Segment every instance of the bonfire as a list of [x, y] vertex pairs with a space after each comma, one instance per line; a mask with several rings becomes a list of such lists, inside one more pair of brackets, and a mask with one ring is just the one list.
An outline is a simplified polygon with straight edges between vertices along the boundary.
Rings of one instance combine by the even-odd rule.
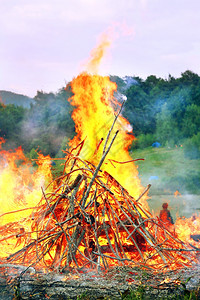
[[113, 96], [117, 87], [109, 78], [84, 72], [72, 81], [71, 85], [74, 95], [70, 101], [76, 107], [72, 116], [75, 122], [77, 135], [70, 143], [70, 149], [65, 151], [65, 159], [59, 159], [64, 171], [59, 176], [53, 177], [51, 173], [51, 163], [53, 159], [39, 154], [37, 171], [33, 171], [21, 148], [12, 152], [1, 151], [1, 207], [0, 246], [1, 266], [16, 265], [23, 266], [27, 269], [67, 272], [69, 270], [106, 270], [114, 266], [136, 266], [156, 270], [175, 269], [188, 267], [197, 262], [198, 247], [190, 242], [181, 240], [175, 231], [164, 225], [158, 217], [152, 215], [148, 208], [148, 192], [150, 185], [143, 189], [139, 179], [137, 167], [134, 162], [141, 158], [132, 159], [129, 154], [128, 149], [134, 138], [130, 124], [121, 116], [124, 100], [118, 102]]

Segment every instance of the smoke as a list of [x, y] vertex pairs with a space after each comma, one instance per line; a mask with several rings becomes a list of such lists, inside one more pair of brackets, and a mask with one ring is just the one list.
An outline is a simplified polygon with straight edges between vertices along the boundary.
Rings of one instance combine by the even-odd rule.
[[26, 149], [38, 149], [45, 155], [49, 154], [54, 157], [64, 145], [63, 144], [63, 140], [66, 140], [66, 136], [67, 137], [71, 138], [73, 134], [74, 130], [74, 124], [71, 118], [70, 112], [71, 108], [69, 103], [67, 102], [67, 98], [60, 99], [58, 95], [50, 94], [51, 95], [43, 94], [45, 99], [41, 99], [37, 100], [35, 105], [28, 111], [25, 119], [22, 125], [22, 141]]
[[127, 89], [131, 87], [133, 85], [138, 85], [139, 84], [137, 80], [130, 76], [126, 76], [123, 78], [125, 83], [126, 83], [126, 85], [125, 89]]

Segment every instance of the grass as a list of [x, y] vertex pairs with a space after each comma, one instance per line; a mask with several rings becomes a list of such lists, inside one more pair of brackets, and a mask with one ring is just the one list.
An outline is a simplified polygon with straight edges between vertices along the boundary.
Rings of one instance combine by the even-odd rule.
[[[173, 300], [182, 300], [180, 299], [189, 300], [195, 300], [199, 299], [199, 289], [197, 288], [196, 290], [190, 291], [183, 285], [182, 289], [180, 288], [179, 287], [179, 291], [175, 289], [170, 291], [164, 295], [164, 293], [160, 294], [158, 290], [156, 294], [153, 293], [152, 295], [151, 291], [153, 290], [152, 288], [147, 286], [141, 285], [142, 286], [138, 286], [135, 290], [129, 289], [118, 298], [116, 299], [123, 300], [151, 300], [157, 298], [158, 298], [162, 300], [166, 300], [170, 299]], [[77, 300], [87, 300], [94, 299], [94, 297], [90, 297], [89, 294], [85, 293], [77, 297]], [[113, 300], [116, 298], [110, 297], [103, 297], [105, 298], [100, 297], [102, 298], [96, 298], [96, 299], [109, 300]], [[166, 291], [168, 290], [167, 288]]]
[[145, 161], [139, 161], [137, 162], [139, 174], [142, 184], [145, 186], [151, 182], [153, 193], [174, 193], [177, 189], [182, 194], [187, 193], [196, 194], [200, 194], [200, 158], [198, 161], [197, 159], [191, 160], [184, 156], [183, 148], [180, 147], [176, 148], [154, 148], [150, 147], [143, 150], [138, 149], [132, 152], [131, 155], [134, 159], [137, 158], [145, 158]]

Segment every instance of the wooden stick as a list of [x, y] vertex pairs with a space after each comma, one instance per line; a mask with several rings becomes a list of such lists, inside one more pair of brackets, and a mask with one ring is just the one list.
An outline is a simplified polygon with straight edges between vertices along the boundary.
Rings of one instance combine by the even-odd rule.
[[136, 202], [138, 202], [144, 195], [145, 194], [147, 193], [151, 186], [151, 184], [148, 184], [147, 187], [139, 197], [137, 198]]
[[112, 146], [113, 143], [119, 131], [116, 131], [116, 132], [109, 146], [105, 152], [104, 153], [96, 169], [90, 182], [84, 198], [83, 197], [82, 206], [84, 207], [89, 194], [90, 190], [95, 179], [99, 170], [105, 159]]
[[120, 245], [121, 251], [122, 251], [125, 258], [127, 258], [127, 257], [122, 244], [119, 236], [118, 227], [116, 221], [114, 217], [113, 212], [114, 211], [110, 210], [112, 217], [113, 221], [114, 219], [116, 233], [119, 245]]
[[120, 113], [121, 113], [123, 106], [125, 102], [125, 99], [122, 103], [122, 104], [117, 115], [116, 115], [112, 125], [107, 135], [106, 140], [104, 145], [103, 154], [104, 155], [106, 151], [106, 147], [111, 133], [115, 124], [115, 122], [116, 122], [118, 118]]
[[[95, 229], [94, 227], [93, 231], [94, 229], [95, 239], [99, 253], [99, 256], [100, 254], [105, 270], [108, 266], [107, 261], [105, 261], [100, 249], [100, 247], [97, 234], [97, 224], [96, 215], [96, 211], [97, 207], [96, 206], [96, 202], [94, 202], [94, 211], [95, 225]], [[93, 229], [93, 226], [92, 227]]]
[[115, 256], [115, 257], [119, 257], [117, 253], [117, 251], [116, 253], [112, 246], [108, 233], [106, 225], [104, 220], [105, 212], [105, 201], [104, 203], [103, 218], [103, 227], [106, 234], [107, 240], [109, 244], [111, 250]]
[[[109, 202], [108, 204], [110, 208], [113, 212], [117, 218], [120, 223], [128, 234], [129, 236], [130, 234], [130, 233], [127, 229], [123, 222], [121, 220], [116, 212], [115, 212]], [[132, 240], [142, 259], [144, 262], [144, 258], [142, 253], [137, 244], [135, 240], [131, 237]]]
[[106, 215], [107, 213], [107, 215], [111, 226], [113, 238], [114, 238], [115, 247], [117, 255], [119, 256], [119, 254], [118, 250], [121, 252], [119, 248], [119, 246], [117, 242], [117, 239], [116, 238], [114, 229], [117, 231], [117, 228], [112, 228], [114, 227], [113, 221], [112, 221], [110, 216], [109, 211], [105, 205]]
[[152, 218], [147, 219], [143, 220], [140, 224], [139, 222], [139, 226], [138, 224], [136, 228], [135, 226], [135, 228], [127, 238], [127, 241], [132, 235], [133, 234], [138, 230], [136, 229], [140, 228], [140, 226], [146, 222], [151, 221], [152, 221]]

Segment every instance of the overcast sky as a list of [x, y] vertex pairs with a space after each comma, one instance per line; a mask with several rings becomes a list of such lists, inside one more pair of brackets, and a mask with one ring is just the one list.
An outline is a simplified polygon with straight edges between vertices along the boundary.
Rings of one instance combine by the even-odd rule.
[[88, 58], [91, 51], [98, 43], [99, 36], [109, 28], [113, 29], [113, 41], [100, 69], [100, 74], [104, 75], [133, 76], [138, 76], [144, 79], [149, 75], [155, 75], [166, 79], [170, 73], [173, 77], [179, 77], [185, 70], [189, 69], [200, 75], [200, 0], [74, 0], [0, 0], [0, 90], [6, 90], [34, 97], [38, 90], [57, 92], [61, 88], [81, 71], [82, 63]]

